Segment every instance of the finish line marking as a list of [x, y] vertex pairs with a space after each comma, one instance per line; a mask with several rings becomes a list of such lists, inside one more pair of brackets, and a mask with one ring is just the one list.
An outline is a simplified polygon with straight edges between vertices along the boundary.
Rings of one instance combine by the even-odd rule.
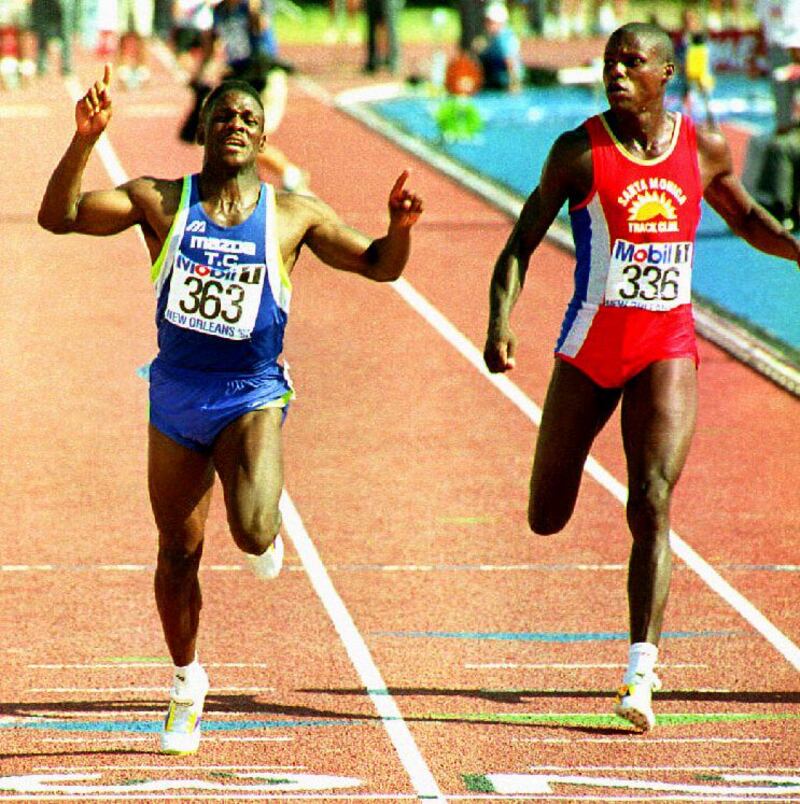
[[[112, 694], [116, 695], [128, 693], [163, 693], [169, 690], [169, 683], [159, 686], [139, 686], [99, 688], [95, 687], [74, 687], [70, 686], [46, 688], [30, 688], [25, 691], [30, 694], [62, 694], [79, 693], [83, 695], [101, 695]], [[276, 687], [244, 686], [214, 686], [214, 693], [226, 692], [243, 693], [276, 693]]]
[[548, 795], [554, 794], [553, 785], [557, 785], [629, 790], [644, 790], [652, 792], [685, 794], [708, 800], [707, 796], [727, 796], [764, 796], [772, 798], [781, 796], [800, 796], [800, 777], [794, 776], [720, 774], [720, 781], [727, 785], [674, 783], [629, 779], [533, 773], [529, 774], [486, 774], [468, 780], [483, 792], [492, 792], [509, 795], [518, 793]]
[[[306, 568], [312, 586], [322, 602], [340, 637], [353, 665], [361, 679], [406, 772], [413, 787], [421, 799], [445, 803], [445, 799], [384, 681], [364, 641], [343, 601], [334, 587], [320, 557], [288, 492], [284, 489], [279, 503], [285, 529]], [[126, 182], [128, 177], [105, 131], [98, 140], [95, 147], [109, 176], [116, 185]], [[71, 99], [77, 103], [84, 94], [75, 76], [68, 76], [64, 82]], [[141, 227], [135, 226], [140, 241], [147, 251]]]
[[[153, 740], [152, 735], [142, 736], [108, 734], [100, 738], [82, 737], [48, 737], [40, 739], [42, 743], [59, 744], [98, 744], [103, 745], [113, 742], [126, 744], [131, 743], [145, 743], [152, 745]], [[203, 744], [210, 743], [253, 743], [292, 742], [296, 738], [289, 736], [256, 736], [226, 737], [203, 734]]]
[[[28, 669], [62, 670], [83, 669], [126, 669], [141, 668], [145, 669], [154, 668], [166, 668], [173, 669], [175, 665], [165, 660], [152, 660], [144, 659], [140, 661], [102, 662], [95, 663], [29, 664]], [[203, 666], [207, 668], [265, 669], [273, 666], [266, 663], [249, 663], [233, 662], [229, 663], [219, 662], [204, 662]]]
[[[631, 748], [647, 748], [655, 744], [676, 744], [680, 745], [687, 744], [770, 744], [775, 741], [771, 738], [721, 738], [715, 737], [691, 738], [673, 737], [675, 738], [649, 737], [645, 740], [631, 740], [625, 744], [626, 749]], [[512, 742], [522, 742], [544, 744], [553, 744], [570, 745], [578, 743], [585, 744], [607, 744], [620, 745], [619, 737], [577, 738], [571, 737], [569, 738], [512, 738]]]
[[[499, 662], [495, 663], [465, 663], [463, 668], [473, 670], [501, 670], [508, 669], [512, 670], [529, 669], [537, 670], [568, 669], [625, 669], [628, 665], [624, 663], [528, 663]], [[658, 663], [662, 669], [690, 669], [707, 668], [708, 664], [698, 663], [666, 663]]]

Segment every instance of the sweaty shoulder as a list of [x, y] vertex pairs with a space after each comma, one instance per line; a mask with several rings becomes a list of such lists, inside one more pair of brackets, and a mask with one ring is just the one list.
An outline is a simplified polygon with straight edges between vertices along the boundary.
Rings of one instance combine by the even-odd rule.
[[715, 126], [697, 126], [696, 133], [698, 160], [703, 186], [707, 187], [718, 175], [730, 173], [733, 169], [733, 165], [730, 149], [722, 130]]
[[552, 153], [557, 152], [561, 158], [573, 160], [581, 158], [586, 152], [590, 152], [591, 146], [588, 132], [585, 125], [582, 124], [575, 128], [564, 132], [558, 137], [553, 146]]
[[128, 194], [133, 204], [140, 209], [147, 222], [155, 233], [163, 238], [166, 234], [179, 207], [182, 185], [182, 179], [162, 179], [144, 176], [132, 180], [121, 186]]
[[582, 125], [574, 129], [562, 133], [553, 144], [546, 163], [542, 181], [543, 188], [551, 182], [563, 189], [571, 204], [579, 203], [588, 195], [593, 185], [591, 143], [586, 127]]
[[316, 227], [328, 222], [338, 222], [338, 217], [332, 208], [315, 196], [289, 192], [276, 192], [277, 223], [281, 250], [285, 261], [293, 263], [308, 234]]

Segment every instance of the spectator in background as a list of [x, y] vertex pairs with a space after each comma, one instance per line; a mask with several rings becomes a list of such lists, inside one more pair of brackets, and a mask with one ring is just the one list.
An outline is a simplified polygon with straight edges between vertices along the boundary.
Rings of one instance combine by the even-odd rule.
[[118, 52], [118, 68], [117, 73], [124, 86], [129, 89], [134, 89], [149, 79], [150, 73], [148, 65], [148, 42], [153, 33], [153, 26], [155, 6], [154, 0], [117, 0], [120, 38]]
[[275, 36], [269, 0], [223, 0], [214, 7], [214, 38], [223, 51], [223, 56], [226, 66], [225, 77], [245, 80], [257, 89], [261, 96], [265, 111], [265, 130], [269, 135], [276, 130], [284, 114], [288, 91], [285, 75], [294, 70], [293, 65], [279, 58], [277, 40]]
[[172, 15], [173, 25], [171, 37], [180, 77], [191, 84], [199, 79], [201, 68], [211, 60], [213, 37], [213, 8], [210, 0], [174, 0]]
[[702, 98], [707, 124], [714, 125], [710, 105], [710, 96], [715, 83], [713, 74], [707, 33], [702, 24], [700, 16], [696, 8], [686, 6], [682, 13], [682, 29], [680, 39], [675, 47], [676, 77], [682, 100], [683, 111], [689, 115], [693, 114], [695, 96]]
[[[221, 79], [237, 79], [245, 81], [255, 89], [262, 101], [265, 134], [273, 134], [284, 116], [288, 95], [286, 75], [293, 67], [278, 58], [276, 41], [271, 23], [271, 15], [265, 12], [261, 0], [223, 0], [213, 6], [212, 45], [207, 49], [191, 84], [194, 95], [194, 106], [181, 126], [179, 138], [188, 143], [195, 143], [203, 102]], [[259, 167], [280, 178], [284, 190], [309, 193], [308, 174], [290, 161], [281, 150], [268, 142], [264, 142], [257, 159]], [[215, 51], [221, 51], [222, 75], [218, 74]]]
[[0, 0], [0, 84], [7, 89], [16, 88], [20, 82], [25, 82], [33, 76], [36, 70], [34, 56], [36, 44], [34, 35], [31, 30], [30, 7], [29, 0]]
[[585, 36], [587, 32], [586, 15], [587, 12], [585, 0], [556, 0], [555, 5], [557, 9], [558, 28], [559, 36], [566, 39]]
[[755, 192], [756, 197], [764, 198], [765, 205], [780, 222], [790, 231], [800, 231], [800, 121], [796, 121], [793, 127], [786, 131], [772, 136], [764, 146], [763, 165]]
[[402, 0], [365, 0], [365, 10], [367, 26], [367, 51], [364, 72], [373, 73], [385, 67], [391, 74], [398, 71], [400, 58], [398, 29], [399, 23], [399, 14]]
[[483, 34], [483, 0], [457, 0], [457, 6], [460, 24], [459, 47], [462, 53], [473, 53], [475, 41]]
[[38, 48], [37, 61], [37, 73], [42, 76], [48, 71], [49, 47], [51, 39], [58, 39], [61, 47], [60, 69], [63, 76], [73, 72], [73, 42], [75, 34], [77, 10], [76, 0], [31, 0], [31, 23], [37, 39]]
[[521, 88], [523, 71], [520, 48], [520, 41], [509, 22], [509, 11], [504, 3], [494, 0], [486, 6], [484, 13], [484, 24], [487, 38], [485, 46], [478, 54], [484, 77], [483, 86], [487, 89], [517, 91]]
[[788, 229], [797, 231], [800, 227], [800, 105], [797, 100], [800, 89], [800, 0], [757, 0], [756, 9], [766, 47], [775, 104], [775, 129], [768, 134], [749, 138], [742, 181], [748, 191]]
[[728, 28], [741, 29], [743, 20], [741, 0], [709, 0], [709, 5], [707, 17], [707, 24], [710, 31], [719, 31]]
[[792, 127], [796, 117], [796, 95], [800, 85], [799, 71], [791, 68], [793, 64], [800, 64], [800, 0], [756, 0], [756, 10], [766, 47], [776, 111], [775, 118], [775, 131], [779, 134], [789, 131]]

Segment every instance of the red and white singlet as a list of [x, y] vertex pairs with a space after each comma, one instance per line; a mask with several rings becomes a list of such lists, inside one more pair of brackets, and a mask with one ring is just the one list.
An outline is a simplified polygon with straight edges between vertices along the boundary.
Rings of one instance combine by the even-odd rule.
[[601, 114], [585, 121], [592, 148], [593, 185], [586, 199], [569, 210], [576, 249], [575, 292], [569, 304], [555, 350], [557, 355], [580, 369], [602, 387], [620, 387], [654, 361], [679, 357], [698, 359], [691, 302], [691, 283], [695, 236], [701, 213], [702, 185], [698, 166], [695, 129], [691, 119], [676, 113], [673, 137], [668, 149], [660, 157], [644, 160], [631, 155], [615, 137]]

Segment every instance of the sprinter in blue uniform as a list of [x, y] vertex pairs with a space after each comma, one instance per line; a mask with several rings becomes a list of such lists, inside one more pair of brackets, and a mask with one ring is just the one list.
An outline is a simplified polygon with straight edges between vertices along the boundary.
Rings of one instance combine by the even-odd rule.
[[209, 95], [202, 112], [198, 139], [205, 149], [200, 173], [175, 180], [140, 177], [109, 190], [81, 192], [81, 183], [89, 155], [111, 119], [111, 68], [107, 65], [103, 75], [76, 104], [76, 132], [46, 187], [38, 222], [50, 232], [108, 236], [139, 224], [151, 255], [159, 351], [150, 368], [149, 495], [160, 540], [154, 590], [165, 639], [175, 665], [169, 706], [161, 736], [161, 751], [173, 754], [194, 753], [200, 745], [200, 718], [210, 682], [196, 654], [201, 598], [198, 571], [215, 472], [221, 480], [231, 535], [260, 577], [275, 578], [282, 564], [279, 503], [283, 482], [281, 425], [293, 388], [280, 358], [291, 293], [290, 273], [304, 245], [331, 267], [381, 282], [397, 279], [408, 261], [411, 229], [422, 212], [422, 199], [406, 189], [407, 171], [398, 176], [389, 194], [389, 225], [386, 235], [373, 240], [344, 224], [331, 208], [315, 197], [275, 191], [259, 179], [255, 159], [265, 142], [263, 105], [255, 88], [241, 81], [224, 82]]

